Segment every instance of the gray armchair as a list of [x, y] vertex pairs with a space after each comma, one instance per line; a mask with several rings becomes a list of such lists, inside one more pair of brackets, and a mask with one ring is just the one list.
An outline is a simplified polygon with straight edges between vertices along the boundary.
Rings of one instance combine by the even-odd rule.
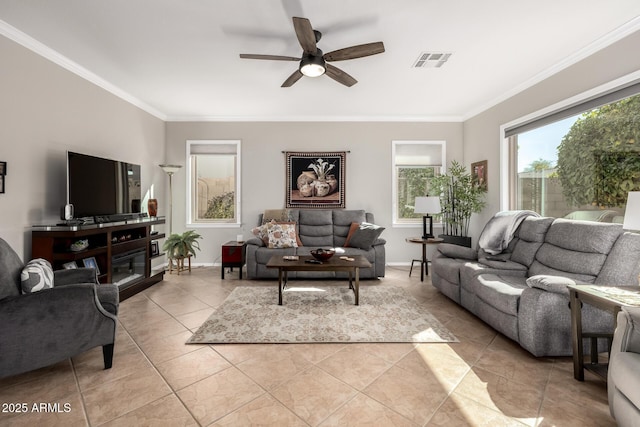
[[0, 239], [0, 378], [18, 374], [51, 365], [95, 347], [102, 345], [105, 369], [111, 368], [112, 363], [119, 298], [117, 286], [108, 284], [98, 284], [95, 271], [91, 268], [84, 268], [54, 271], [54, 287], [32, 293], [22, 294], [20, 280], [20, 275], [24, 265], [16, 253], [4, 240]]
[[608, 395], [610, 411], [619, 426], [639, 426], [640, 420], [640, 307], [622, 307], [622, 311], [618, 315], [616, 328], [609, 360], [608, 381]]

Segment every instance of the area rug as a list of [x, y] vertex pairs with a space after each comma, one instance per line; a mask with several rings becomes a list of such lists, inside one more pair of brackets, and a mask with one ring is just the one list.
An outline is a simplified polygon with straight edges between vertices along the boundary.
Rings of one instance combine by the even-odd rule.
[[282, 307], [277, 304], [278, 295], [277, 286], [263, 287], [237, 287], [206, 321], [200, 327], [187, 342], [187, 344], [220, 343], [318, 343], [375, 342], [398, 343], [457, 342], [456, 337], [450, 332], [414, 298], [403, 289], [389, 286], [360, 287], [360, 305], [355, 307], [353, 291], [341, 286], [314, 287], [293, 287], [284, 291]]

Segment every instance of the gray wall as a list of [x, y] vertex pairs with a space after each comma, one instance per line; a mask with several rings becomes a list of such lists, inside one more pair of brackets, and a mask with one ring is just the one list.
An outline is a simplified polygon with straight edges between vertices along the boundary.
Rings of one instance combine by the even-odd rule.
[[[220, 247], [223, 242], [236, 239], [236, 235], [241, 233], [247, 238], [251, 236], [250, 230], [256, 225], [258, 214], [265, 209], [285, 207], [285, 158], [282, 151], [313, 151], [318, 150], [339, 151], [348, 150], [346, 165], [346, 209], [364, 209], [374, 214], [378, 224], [387, 228], [381, 236], [387, 240], [387, 263], [407, 263], [414, 258], [420, 258], [421, 246], [405, 243], [405, 237], [421, 235], [421, 227], [405, 228], [392, 228], [391, 195], [392, 171], [391, 144], [392, 140], [447, 140], [447, 161], [462, 157], [462, 123], [457, 123], [303, 122], [168, 122], [167, 127], [167, 162], [185, 165], [186, 140], [228, 139], [241, 140], [242, 148], [242, 228], [198, 228], [198, 232], [204, 236], [201, 245], [202, 250], [195, 259], [196, 263], [220, 262]], [[174, 211], [173, 232], [184, 230], [186, 222], [185, 211], [186, 174], [183, 169], [174, 176]]]
[[[391, 224], [391, 140], [447, 140], [447, 163], [456, 158], [468, 167], [472, 162], [488, 159], [488, 208], [472, 218], [472, 234], [475, 241], [486, 220], [499, 210], [499, 128], [503, 124], [640, 69], [640, 56], [635, 54], [640, 42], [640, 33], [635, 33], [513, 97], [461, 123], [283, 122], [164, 122], [5, 38], [0, 36], [1, 77], [0, 82], [0, 161], [7, 161], [6, 194], [0, 194], [0, 236], [9, 242], [24, 259], [30, 257], [30, 230], [32, 224], [57, 222], [59, 208], [65, 198], [65, 151], [70, 150], [142, 164], [143, 193], [152, 190], [160, 201], [160, 215], [167, 215], [167, 178], [157, 165], [164, 162], [185, 164], [185, 141], [189, 139], [241, 139], [243, 156], [242, 175], [243, 229], [199, 229], [205, 237], [197, 263], [219, 262], [221, 244], [242, 232], [247, 238], [258, 214], [264, 209], [284, 206], [284, 150], [348, 150], [346, 203], [348, 209], [365, 209], [374, 213], [379, 224], [388, 228], [382, 235], [388, 240], [388, 262], [405, 263], [419, 256], [419, 247], [405, 243], [405, 237], [420, 234], [420, 228], [394, 228]], [[184, 168], [174, 179], [174, 231], [185, 229], [185, 183]]]
[[160, 120], [8, 39], [0, 36], [0, 57], [3, 61], [0, 70], [0, 161], [6, 161], [8, 174], [5, 178], [5, 194], [0, 194], [0, 236], [8, 242], [23, 259], [29, 259], [31, 250], [31, 227], [34, 224], [59, 222], [59, 210], [66, 200], [66, 151], [69, 150], [141, 164], [143, 193], [155, 186], [156, 195], [164, 193], [166, 176], [158, 166], [164, 159], [165, 123]]
[[500, 126], [622, 77], [640, 70], [640, 57], [637, 53], [640, 45], [640, 32], [636, 32], [623, 39], [550, 77], [522, 92], [464, 122], [464, 160], [466, 165], [481, 160], [488, 159], [488, 204], [481, 214], [473, 216], [471, 230], [472, 236], [478, 236], [483, 226], [492, 215], [501, 210], [499, 188], [500, 190], [499, 157], [501, 140]]

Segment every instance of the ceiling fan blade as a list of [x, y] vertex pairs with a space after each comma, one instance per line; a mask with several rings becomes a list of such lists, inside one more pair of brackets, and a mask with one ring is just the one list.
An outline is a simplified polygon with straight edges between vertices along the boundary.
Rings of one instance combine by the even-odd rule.
[[323, 58], [327, 61], [337, 61], [346, 60], [364, 57], [385, 52], [385, 50], [383, 42], [372, 42], [374, 43], [369, 43], [345, 48], [337, 50], [324, 54]]
[[316, 37], [310, 22], [308, 19], [304, 18], [297, 17], [293, 17], [293, 22], [295, 31], [299, 42], [305, 53], [314, 54], [317, 50], [316, 41]]
[[350, 87], [357, 83], [357, 80], [345, 72], [336, 67], [329, 64], [325, 64], [326, 66], [326, 70], [325, 74], [336, 81], [348, 87]]
[[240, 54], [240, 58], [247, 59], [271, 60], [290, 61], [299, 61], [302, 59], [300, 58], [293, 57], [287, 56], [270, 55], [254, 54]]
[[295, 83], [301, 78], [303, 77], [303, 74], [298, 70], [297, 70], [290, 76], [289, 76], [281, 86], [282, 87], [290, 87]]

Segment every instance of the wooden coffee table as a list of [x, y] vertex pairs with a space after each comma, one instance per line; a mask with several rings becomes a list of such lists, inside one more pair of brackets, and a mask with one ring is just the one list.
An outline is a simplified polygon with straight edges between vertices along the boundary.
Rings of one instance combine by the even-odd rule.
[[279, 289], [278, 304], [282, 305], [283, 301], [282, 294], [287, 285], [288, 271], [345, 271], [349, 273], [349, 288], [354, 291], [355, 301], [355, 305], [359, 305], [359, 268], [369, 268], [373, 265], [362, 256], [349, 256], [355, 260], [351, 261], [345, 260], [336, 255], [321, 264], [308, 263], [305, 261], [315, 259], [311, 256], [300, 256], [297, 261], [284, 260], [281, 255], [273, 255], [266, 265], [267, 268], [278, 268], [279, 274]]

